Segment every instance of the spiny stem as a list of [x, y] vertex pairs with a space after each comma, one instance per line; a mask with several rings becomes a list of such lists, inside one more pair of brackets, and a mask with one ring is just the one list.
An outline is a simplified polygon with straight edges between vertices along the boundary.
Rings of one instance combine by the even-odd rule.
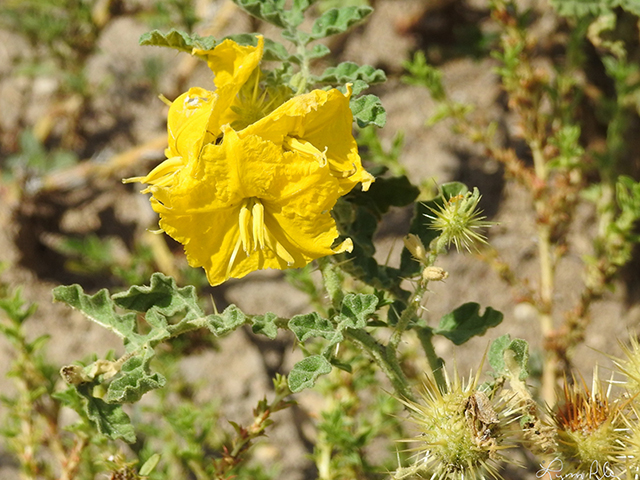
[[350, 328], [345, 330], [346, 335], [360, 345], [372, 358], [391, 382], [397, 394], [403, 398], [413, 401], [415, 401], [415, 397], [407, 379], [397, 362], [389, 362], [389, 356], [385, 353], [386, 348], [375, 340], [372, 336], [365, 331]]

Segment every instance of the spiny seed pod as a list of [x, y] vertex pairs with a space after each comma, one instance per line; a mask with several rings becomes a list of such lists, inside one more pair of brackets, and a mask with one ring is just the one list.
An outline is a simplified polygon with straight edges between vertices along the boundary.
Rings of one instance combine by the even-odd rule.
[[501, 455], [501, 451], [514, 446], [506, 441], [511, 434], [507, 424], [513, 420], [514, 416], [505, 403], [495, 403], [483, 392], [477, 389], [477, 376], [464, 385], [455, 373], [452, 382], [445, 372], [446, 392], [439, 388], [434, 379], [428, 377], [421, 391], [421, 401], [417, 402], [401, 400], [409, 410], [411, 421], [418, 431], [415, 437], [403, 440], [415, 445], [407, 450], [415, 452], [413, 465], [396, 469], [393, 479], [401, 479], [418, 476], [434, 479], [461, 479], [469, 480], [482, 479], [488, 476], [497, 479], [501, 478], [498, 472], [500, 463], [508, 460]]
[[623, 418], [626, 426], [626, 436], [624, 439], [624, 446], [621, 453], [625, 463], [628, 478], [637, 478], [640, 471], [640, 415], [636, 406], [630, 403], [627, 413]]
[[590, 472], [598, 473], [599, 478], [621, 470], [622, 466], [620, 462], [624, 439], [625, 424], [622, 413], [624, 404], [609, 401], [609, 392], [603, 393], [596, 369], [591, 392], [582, 379], [581, 386], [575, 380], [571, 386], [565, 381], [562, 401], [552, 414], [558, 438], [558, 452], [564, 466], [563, 473], [568, 474]]
[[636, 397], [640, 392], [640, 345], [637, 339], [633, 337], [630, 340], [630, 346], [620, 345], [626, 358], [622, 359], [614, 359], [614, 363], [618, 368], [627, 378], [624, 385], [631, 397]]
[[426, 215], [431, 221], [429, 228], [441, 231], [440, 235], [436, 241], [435, 250], [439, 252], [444, 251], [453, 243], [458, 251], [463, 248], [470, 252], [472, 246], [478, 243], [486, 243], [486, 237], [477, 231], [494, 225], [486, 220], [478, 206], [481, 196], [477, 188], [472, 191], [452, 197], [444, 202], [443, 206], [438, 209], [431, 209], [432, 215]]

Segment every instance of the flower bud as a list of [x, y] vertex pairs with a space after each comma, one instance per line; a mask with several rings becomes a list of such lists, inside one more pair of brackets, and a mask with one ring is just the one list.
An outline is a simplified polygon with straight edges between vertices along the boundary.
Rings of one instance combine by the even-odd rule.
[[403, 240], [405, 247], [411, 253], [414, 258], [422, 263], [427, 263], [427, 250], [421, 240], [417, 235], [412, 234], [408, 234]]
[[441, 281], [445, 280], [448, 276], [448, 272], [447, 272], [442, 268], [433, 266], [429, 266], [424, 269], [422, 273], [422, 278], [426, 281]]

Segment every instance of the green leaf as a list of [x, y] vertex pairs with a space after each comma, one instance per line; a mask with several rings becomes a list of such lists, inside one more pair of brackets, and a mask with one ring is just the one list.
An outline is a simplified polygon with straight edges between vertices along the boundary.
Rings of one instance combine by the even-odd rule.
[[75, 309], [79, 310], [88, 318], [96, 323], [113, 332], [125, 340], [139, 343], [142, 337], [135, 332], [136, 324], [136, 313], [130, 313], [120, 315], [115, 313], [115, 304], [109, 297], [107, 289], [101, 290], [93, 296], [86, 295], [80, 286], [76, 284], [69, 286], [60, 286], [53, 289], [53, 295], [54, 301], [63, 302]]
[[288, 382], [290, 390], [294, 393], [299, 392], [307, 388], [313, 387], [318, 377], [331, 372], [331, 364], [324, 356], [318, 355], [312, 355], [295, 364], [288, 376]]
[[336, 320], [341, 330], [345, 328], [355, 328], [359, 329], [365, 327], [369, 318], [376, 310], [378, 303], [378, 298], [372, 294], [347, 294], [343, 300], [341, 311]]
[[609, 12], [621, 3], [633, 3], [632, 1], [620, 2], [620, 0], [551, 0], [551, 4], [557, 11], [560, 16], [574, 17], [599, 16]]
[[364, 206], [375, 213], [379, 218], [384, 214], [388, 212], [391, 207], [404, 207], [413, 203], [420, 193], [420, 189], [413, 185], [405, 175], [393, 177], [378, 177], [367, 192], [355, 190], [350, 193], [349, 198], [355, 204]]
[[128, 416], [123, 410], [121, 405], [115, 404], [109, 404], [98, 398], [93, 397], [89, 392], [87, 387], [81, 387], [78, 392], [84, 397], [85, 407], [85, 412], [91, 422], [97, 429], [100, 433], [114, 440], [121, 439], [128, 443], [134, 443], [136, 439], [134, 428]]
[[206, 37], [202, 37], [196, 34], [189, 34], [173, 29], [165, 34], [158, 30], [153, 30], [142, 35], [139, 40], [139, 44], [143, 46], [156, 46], [172, 48], [189, 53], [195, 48], [206, 50], [213, 49], [216, 45], [216, 41], [214, 37], [210, 36]]
[[226, 308], [222, 314], [213, 314], [205, 317], [206, 325], [209, 330], [216, 335], [220, 336], [232, 331], [241, 326], [247, 321], [247, 317], [237, 306], [232, 304]]
[[320, 317], [316, 311], [308, 314], [294, 316], [289, 320], [288, 325], [289, 329], [296, 335], [298, 341], [303, 342], [312, 337], [322, 337], [332, 341], [332, 343], [337, 343], [343, 339], [342, 334], [338, 331], [330, 320]]
[[233, 0], [236, 4], [253, 16], [284, 29], [289, 25], [287, 17], [284, 10], [285, 2], [284, 0]]
[[621, 8], [639, 17], [640, 17], [640, 1], [636, 0], [619, 0], [619, 4]]
[[360, 97], [351, 99], [350, 103], [350, 107], [359, 127], [363, 128], [370, 124], [373, 124], [379, 127], [383, 127], [386, 122], [386, 112], [378, 97], [374, 95], [365, 95]]
[[523, 382], [529, 375], [528, 365], [529, 361], [529, 355], [528, 344], [525, 340], [519, 339], [512, 340], [508, 334], [506, 334], [494, 340], [491, 345], [488, 354], [488, 359], [490, 364], [494, 371], [500, 375], [513, 378]]
[[334, 8], [327, 11], [320, 17], [316, 19], [311, 30], [311, 38], [315, 40], [344, 32], [356, 23], [360, 21], [373, 12], [373, 8], [366, 6], [353, 6], [338, 9]]
[[352, 83], [359, 79], [369, 85], [378, 83], [382, 83], [386, 81], [386, 75], [383, 70], [377, 69], [371, 66], [367, 65], [360, 66], [352, 62], [343, 62], [334, 67], [330, 67], [325, 70], [319, 78], [320, 81], [329, 84], [341, 84]]
[[331, 50], [327, 46], [323, 44], [315, 44], [312, 48], [307, 54], [307, 58], [312, 59], [316, 59], [324, 57], [330, 54]]
[[158, 464], [162, 456], [156, 453], [149, 457], [145, 463], [140, 467], [139, 474], [141, 476], [146, 476], [150, 475]]
[[353, 190], [348, 196], [338, 201], [332, 213], [342, 234], [352, 239], [354, 246], [352, 253], [339, 254], [336, 258], [341, 269], [375, 288], [389, 292], [397, 298], [404, 300], [408, 299], [409, 293], [400, 288], [401, 277], [399, 269], [378, 264], [374, 256], [376, 250], [373, 242], [373, 238], [382, 215], [388, 211], [391, 206], [404, 206], [412, 203], [420, 191], [410, 183], [405, 176], [388, 178], [378, 177], [367, 192]]
[[108, 403], [114, 403], [118, 404], [127, 403], [133, 403], [139, 401], [144, 394], [152, 390], [162, 388], [166, 384], [166, 380], [161, 374], [157, 373], [151, 374], [149, 364], [155, 353], [153, 349], [149, 348], [145, 348], [142, 355], [136, 355], [128, 359], [122, 366], [119, 376], [110, 383], [104, 400]]
[[253, 316], [251, 320], [252, 322], [252, 332], [258, 334], [262, 334], [273, 340], [277, 337], [278, 328], [275, 322], [280, 318], [274, 313], [269, 312], [263, 315]]
[[195, 287], [189, 286], [178, 288], [174, 279], [166, 276], [161, 273], [154, 273], [151, 277], [149, 286], [132, 286], [128, 291], [114, 294], [112, 298], [115, 304], [124, 309], [140, 312], [146, 312], [153, 309], [166, 317], [170, 317], [184, 311], [187, 318], [198, 318], [204, 315], [198, 303]]
[[502, 322], [503, 317], [502, 313], [493, 309], [488, 306], [483, 316], [479, 316], [480, 305], [476, 303], [466, 303], [447, 315], [443, 316], [437, 328], [434, 333], [444, 336], [450, 340], [456, 345], [460, 345], [464, 343], [474, 336], [481, 336], [490, 328], [496, 326]]

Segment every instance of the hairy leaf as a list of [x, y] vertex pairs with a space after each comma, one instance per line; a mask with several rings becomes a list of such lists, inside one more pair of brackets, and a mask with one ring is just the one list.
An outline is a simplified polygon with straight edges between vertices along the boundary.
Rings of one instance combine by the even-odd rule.
[[80, 387], [79, 392], [83, 397], [85, 405], [85, 412], [91, 422], [97, 429], [102, 434], [114, 440], [121, 439], [128, 443], [134, 443], [136, 439], [135, 432], [128, 416], [123, 410], [121, 405], [105, 403], [102, 399], [94, 397], [90, 394], [88, 387]]
[[80, 286], [76, 284], [69, 286], [60, 286], [53, 289], [53, 295], [54, 301], [64, 302], [73, 308], [78, 310], [91, 320], [116, 334], [127, 341], [137, 344], [140, 342], [142, 337], [135, 332], [136, 324], [136, 313], [127, 313], [121, 316], [115, 312], [115, 304], [111, 299], [106, 289], [101, 290], [92, 296], [86, 295]]
[[281, 28], [287, 28], [289, 23], [284, 10], [285, 0], [234, 0], [232, 1], [252, 15], [258, 18], [266, 21]]
[[139, 44], [145, 46], [156, 46], [173, 48], [184, 52], [191, 53], [194, 48], [209, 50], [214, 48], [216, 44], [215, 38], [211, 36], [203, 37], [196, 34], [189, 34], [173, 29], [166, 33], [163, 33], [158, 30], [153, 30], [142, 35], [139, 40]]
[[295, 364], [288, 376], [288, 381], [289, 387], [294, 394], [308, 388], [312, 388], [318, 377], [331, 372], [331, 364], [324, 356], [318, 355], [312, 355]]
[[386, 122], [386, 112], [378, 97], [374, 95], [365, 95], [360, 97], [351, 99], [350, 106], [351, 109], [359, 127], [363, 128], [370, 124], [373, 124], [379, 127], [383, 127]]
[[320, 81], [329, 84], [341, 84], [352, 83], [358, 80], [362, 80], [368, 85], [385, 82], [386, 80], [386, 75], [383, 70], [377, 69], [369, 65], [360, 66], [352, 62], [343, 62], [334, 67], [330, 67], [325, 70], [319, 78]]
[[373, 12], [373, 8], [366, 6], [352, 6], [338, 9], [331, 9], [326, 12], [314, 22], [311, 32], [311, 39], [317, 39], [324, 38], [336, 34], [344, 32], [356, 23], [360, 21]]
[[378, 298], [372, 294], [347, 294], [343, 299], [341, 311], [336, 320], [340, 329], [349, 328], [365, 328], [368, 319], [376, 310], [378, 303]]
[[115, 304], [124, 309], [140, 312], [146, 312], [152, 308], [165, 317], [170, 317], [182, 312], [186, 313], [186, 318], [198, 318], [204, 315], [197, 302], [196, 290], [193, 286], [178, 288], [174, 279], [155, 272], [151, 277], [149, 286], [132, 286], [128, 291], [114, 294], [112, 298]]
[[[308, 314], [294, 316], [289, 320], [288, 325], [290, 329], [296, 336], [299, 342], [303, 342], [312, 337], [322, 337], [336, 343], [343, 339], [342, 334], [338, 331], [330, 320], [320, 317], [316, 311]], [[339, 339], [336, 341], [337, 336]]]
[[142, 355], [136, 355], [128, 359], [122, 366], [120, 374], [115, 380], [110, 383], [104, 400], [108, 403], [133, 403], [139, 401], [142, 396], [149, 391], [163, 387], [167, 380], [159, 373], [151, 373], [149, 364], [155, 353], [152, 348], [145, 348]]
[[218, 336], [222, 335], [234, 330], [245, 323], [247, 319], [246, 315], [235, 305], [232, 304], [224, 310], [222, 314], [213, 314], [205, 317], [207, 328], [213, 333]]
[[253, 316], [251, 320], [252, 322], [252, 332], [258, 334], [262, 334], [273, 340], [277, 337], [277, 332], [278, 328], [276, 322], [279, 317], [273, 313], [269, 312], [263, 315]]
[[438, 327], [434, 333], [444, 336], [457, 345], [461, 345], [474, 336], [481, 336], [490, 328], [502, 323], [503, 316], [501, 312], [495, 310], [490, 307], [486, 308], [484, 315], [479, 315], [480, 305], [476, 303], [465, 303], [452, 312], [442, 317]]
[[321, 58], [331, 53], [331, 51], [326, 45], [320, 44], [315, 44], [309, 52], [308, 50], [307, 57], [310, 59], [316, 59]]

